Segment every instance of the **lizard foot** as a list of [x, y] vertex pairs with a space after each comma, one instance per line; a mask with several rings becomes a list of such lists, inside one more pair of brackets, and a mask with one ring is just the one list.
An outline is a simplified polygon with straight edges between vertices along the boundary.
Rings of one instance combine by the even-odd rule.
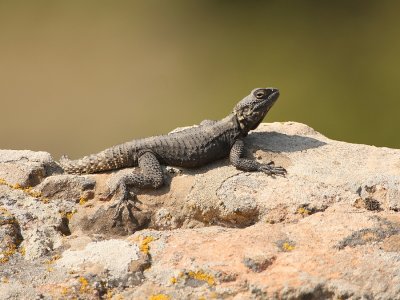
[[114, 196], [116, 203], [109, 207], [116, 210], [112, 218], [113, 222], [113, 227], [117, 225], [122, 223], [122, 219], [124, 210], [126, 209], [128, 213], [130, 219], [133, 223], [137, 223], [137, 219], [133, 216], [132, 211], [134, 209], [139, 209], [135, 205], [138, 201], [135, 193], [129, 191], [125, 182], [121, 178], [119, 181], [113, 182], [109, 188], [109, 192], [105, 197], [106, 199]]
[[285, 176], [287, 172], [285, 168], [281, 167], [276, 167], [273, 161], [270, 162], [266, 164], [261, 164], [258, 170], [268, 175], [272, 175], [272, 176], [276, 175], [281, 176]]

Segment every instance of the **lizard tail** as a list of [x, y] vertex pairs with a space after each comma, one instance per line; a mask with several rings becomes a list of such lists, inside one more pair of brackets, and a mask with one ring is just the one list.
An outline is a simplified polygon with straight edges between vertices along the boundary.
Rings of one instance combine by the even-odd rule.
[[59, 163], [65, 172], [69, 174], [89, 174], [132, 166], [133, 165], [132, 156], [128, 152], [124, 145], [120, 145], [112, 148], [110, 148], [96, 154], [89, 155], [77, 160], [71, 160], [65, 155], [61, 157]]

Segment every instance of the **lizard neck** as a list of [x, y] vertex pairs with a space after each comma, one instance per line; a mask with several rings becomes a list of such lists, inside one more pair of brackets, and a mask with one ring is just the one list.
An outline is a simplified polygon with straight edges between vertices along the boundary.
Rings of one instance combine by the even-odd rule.
[[244, 130], [240, 125], [240, 123], [237, 118], [236, 114], [235, 115], [233, 112], [220, 121], [225, 122], [226, 122], [230, 124], [230, 126], [239, 132], [239, 136], [241, 137], [245, 137], [248, 135], [248, 131]]

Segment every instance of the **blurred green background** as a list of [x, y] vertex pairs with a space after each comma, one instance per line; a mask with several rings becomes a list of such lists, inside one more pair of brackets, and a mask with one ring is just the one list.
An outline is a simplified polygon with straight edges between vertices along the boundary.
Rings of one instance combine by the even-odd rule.
[[28, 149], [49, 151], [57, 160], [62, 153], [76, 158], [131, 139], [168, 132], [176, 127], [190, 125], [205, 119], [218, 119], [229, 113], [234, 105], [254, 87], [273, 86], [281, 89], [281, 98], [266, 118], [266, 122], [291, 120], [305, 123], [331, 138], [352, 142], [400, 148], [399, 130], [400, 94], [400, 1], [196, 1], [192, 0], [172, 1], [0, 1], [0, 94], [1, 108], [0, 129], [0, 149]]

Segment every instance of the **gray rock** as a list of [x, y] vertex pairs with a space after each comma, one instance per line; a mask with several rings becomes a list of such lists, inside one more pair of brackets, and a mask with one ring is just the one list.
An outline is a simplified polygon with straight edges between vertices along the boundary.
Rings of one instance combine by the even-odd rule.
[[13, 254], [19, 246], [22, 240], [21, 232], [20, 231], [20, 227], [14, 215], [5, 208], [0, 206], [0, 242], [1, 240], [0, 247], [0, 262], [7, 262], [12, 254]]
[[[121, 286], [128, 286], [133, 283], [134, 273], [141, 267], [134, 264], [140, 261], [145, 265], [145, 260], [141, 259], [142, 256], [140, 251], [138, 245], [122, 240], [111, 239], [102, 241], [88, 243], [83, 249], [77, 249], [73, 250], [69, 249], [63, 252], [62, 257], [56, 262], [55, 267], [59, 268], [66, 271], [83, 275], [89, 273], [95, 273], [101, 276], [103, 280], [106, 280], [108, 285], [116, 287]], [[133, 264], [136, 267], [132, 270]]]
[[36, 152], [28, 150], [0, 150], [0, 178], [12, 185], [20, 185], [24, 187], [31, 187], [36, 185], [42, 181], [46, 177], [56, 172], [60, 172], [59, 168], [53, 160], [50, 154], [46, 152]]
[[[82, 176], [57, 174], [50, 158], [42, 153], [5, 151], [10, 159], [1, 158], [0, 169], [3, 180], [0, 185], [0, 237], [4, 242], [0, 247], [0, 299], [13, 299], [27, 297], [96, 299], [114, 296], [130, 299], [143, 299], [169, 297], [173, 299], [219, 298], [234, 299], [400, 299], [400, 150], [352, 144], [331, 140], [303, 124], [289, 122], [263, 124], [246, 139], [247, 156], [263, 162], [273, 161], [287, 169], [287, 177], [271, 177], [264, 174], [240, 172], [230, 165], [227, 159], [194, 170], [165, 168], [166, 185], [157, 191], [145, 190], [139, 191], [137, 204], [130, 217], [125, 211], [122, 224], [115, 224], [112, 219], [114, 212], [111, 206], [114, 202], [104, 198], [110, 178], [114, 173], [137, 172], [135, 168], [104, 174]], [[43, 171], [33, 172], [38, 163]]]
[[266, 270], [269, 266], [273, 264], [276, 259], [276, 255], [272, 255], [264, 254], [265, 255], [260, 255], [252, 257], [251, 256], [243, 258], [243, 262], [246, 267], [255, 272], [261, 272]]
[[45, 178], [35, 189], [37, 191], [44, 197], [51, 200], [62, 200], [74, 202], [74, 203], [85, 202], [93, 198], [94, 196], [94, 191], [96, 183], [95, 176], [93, 175], [86, 175], [82, 176], [76, 175], [56, 175]]
[[13, 231], [10, 227], [6, 231], [9, 240], [19, 241], [15, 243], [24, 254], [24, 258], [30, 260], [34, 260], [61, 246], [60, 242], [63, 235], [68, 233], [69, 229], [66, 226], [67, 219], [65, 209], [70, 209], [70, 211], [75, 208], [69, 208], [68, 203], [59, 205], [60, 203], [43, 201], [40, 197], [36, 198], [31, 196], [29, 191], [27, 192], [22, 189], [16, 189], [3, 185], [0, 188], [0, 211], [6, 211], [10, 219], [7, 225], [7, 220], [5, 220], [4, 229], [12, 225]]

